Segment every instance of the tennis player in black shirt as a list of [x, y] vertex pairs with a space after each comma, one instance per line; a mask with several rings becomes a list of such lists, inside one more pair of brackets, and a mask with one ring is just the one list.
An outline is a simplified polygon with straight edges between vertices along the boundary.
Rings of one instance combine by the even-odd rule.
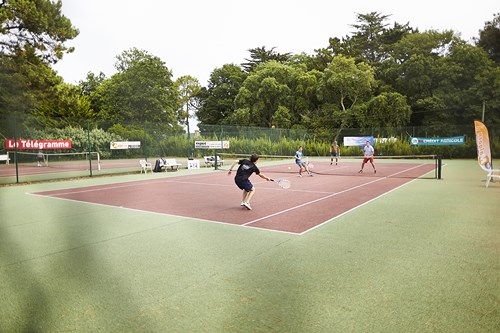
[[260, 177], [268, 181], [272, 180], [270, 178], [261, 173], [256, 164], [258, 163], [259, 157], [257, 154], [252, 154], [249, 161], [248, 159], [235, 160], [228, 171], [228, 175], [230, 175], [233, 168], [238, 164], [239, 166], [236, 173], [234, 180], [236, 185], [242, 190], [243, 194], [243, 199], [240, 205], [250, 210], [252, 209], [250, 203], [251, 199], [255, 193], [255, 188], [248, 178], [254, 173], [255, 173]]

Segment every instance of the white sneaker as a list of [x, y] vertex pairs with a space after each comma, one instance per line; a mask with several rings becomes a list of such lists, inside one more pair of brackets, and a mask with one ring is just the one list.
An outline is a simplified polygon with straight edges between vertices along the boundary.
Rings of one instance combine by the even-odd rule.
[[240, 205], [240, 206], [244, 206], [245, 204], [246, 203], [242, 201]]
[[300, 175], [299, 173], [298, 177], [302, 177], [301, 173]]
[[247, 208], [248, 210], [252, 210], [252, 209], [249, 203], [245, 202], [243, 202], [243, 206]]

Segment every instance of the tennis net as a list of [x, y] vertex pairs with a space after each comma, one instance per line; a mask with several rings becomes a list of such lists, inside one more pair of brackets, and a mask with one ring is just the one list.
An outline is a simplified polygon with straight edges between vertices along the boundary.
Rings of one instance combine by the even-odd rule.
[[40, 153], [19, 151], [15, 152], [9, 151], [8, 154], [11, 161], [16, 161], [21, 164], [29, 166], [36, 165], [54, 168], [61, 168], [71, 170], [88, 170], [92, 164], [92, 169], [101, 170], [100, 154], [97, 152], [82, 152], [60, 153], [43, 153], [41, 161], [38, 161], [38, 154]]
[[[411, 178], [434, 179], [441, 179], [442, 160], [439, 155], [405, 155], [401, 156], [375, 156], [374, 161], [376, 173], [369, 162], [364, 165], [362, 175], [369, 175], [375, 177]], [[360, 175], [360, 171], [363, 160], [363, 156], [342, 156], [337, 161], [329, 156], [311, 157], [306, 156], [301, 160], [309, 165], [309, 170], [314, 174], [318, 175], [347, 176]], [[276, 173], [283, 174], [283, 177], [292, 174], [298, 174], [299, 168], [295, 162], [295, 156], [265, 155], [260, 155], [258, 166], [263, 173]], [[221, 153], [225, 161], [224, 166], [218, 168], [224, 170], [229, 170], [232, 160], [249, 159], [251, 154], [235, 154]]]

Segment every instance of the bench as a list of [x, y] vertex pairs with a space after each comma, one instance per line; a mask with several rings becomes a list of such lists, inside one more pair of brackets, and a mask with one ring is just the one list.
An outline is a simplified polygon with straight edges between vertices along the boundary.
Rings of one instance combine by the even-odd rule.
[[[211, 167], [215, 166], [215, 156], [204, 156], [204, 160], [206, 167]], [[225, 161], [218, 156], [217, 157], [217, 166], [222, 166], [224, 162]]]
[[171, 171], [172, 170], [177, 171], [178, 169], [182, 164], [177, 162], [175, 158], [165, 158], [167, 159], [162, 158], [161, 160], [160, 158], [160, 166], [162, 167], [167, 171], [170, 166]]
[[8, 166], [10, 159], [8, 154], [2, 154], [4, 155], [0, 155], [0, 161], [6, 161], [6, 163]]

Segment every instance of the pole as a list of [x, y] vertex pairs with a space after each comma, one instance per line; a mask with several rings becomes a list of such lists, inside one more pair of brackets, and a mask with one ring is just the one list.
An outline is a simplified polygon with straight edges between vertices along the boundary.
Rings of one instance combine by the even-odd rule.
[[145, 120], [143, 128], [144, 130], [144, 135], [143, 139], [144, 143], [144, 150], [143, 150], [145, 159], [147, 162], [148, 157], [148, 153], [147, 148], [148, 148], [147, 141], [147, 134], [146, 136], [147, 128], [146, 122]]
[[440, 180], [441, 178], [442, 160], [442, 159], [441, 155], [438, 155], [437, 158], [438, 159], [437, 162], [438, 163], [437, 172], [438, 173], [437, 178], [438, 179]]
[[186, 119], [187, 129], [188, 139], [190, 139], [190, 131], [189, 116], [190, 116], [189, 111], [189, 104], [187, 103], [189, 103], [187, 100], [186, 105], [186, 111], [187, 115]]
[[19, 183], [19, 175], [18, 164], [17, 145], [17, 115], [14, 115], [14, 156], [16, 175], [16, 183]]
[[485, 109], [485, 102], [483, 99], [482, 110], [482, 121], [484, 124]]
[[92, 176], [92, 169], [91, 152], [90, 134], [90, 120], [88, 120], [88, 150], [89, 168], [89, 174], [91, 178]]

